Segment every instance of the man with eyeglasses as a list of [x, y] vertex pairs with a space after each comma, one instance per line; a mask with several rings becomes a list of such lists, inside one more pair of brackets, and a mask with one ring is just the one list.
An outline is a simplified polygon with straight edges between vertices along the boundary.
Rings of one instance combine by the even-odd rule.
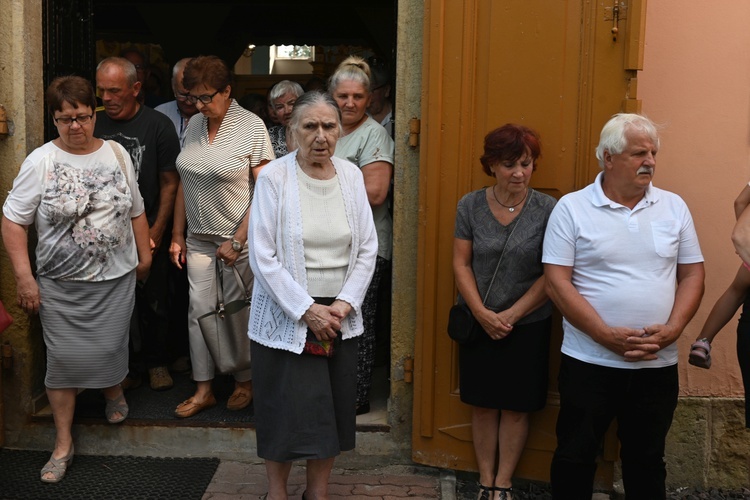
[[174, 65], [172, 73], [172, 78], [171, 82], [175, 100], [159, 105], [155, 109], [170, 118], [179, 136], [181, 148], [184, 147], [185, 135], [189, 119], [198, 112], [194, 102], [190, 102], [187, 98], [188, 91], [183, 87], [182, 83], [185, 65], [191, 58], [183, 58]]
[[155, 390], [165, 390], [172, 387], [173, 381], [167, 368], [169, 362], [167, 341], [169, 330], [168, 248], [170, 241], [171, 225], [177, 187], [179, 182], [175, 162], [180, 150], [180, 141], [169, 117], [137, 102], [141, 87], [135, 66], [125, 58], [111, 57], [99, 62], [96, 73], [96, 87], [105, 109], [97, 113], [95, 135], [103, 139], [111, 139], [120, 143], [130, 153], [138, 180], [139, 188], [144, 199], [153, 255], [151, 273], [146, 282], [140, 284], [136, 291], [136, 312], [131, 330], [131, 372], [123, 383], [123, 387], [132, 388], [140, 384], [140, 373], [148, 369], [151, 388]]
[[[188, 316], [189, 298], [187, 274], [173, 266], [169, 266], [170, 306], [170, 328], [169, 349], [174, 360], [169, 367], [171, 371], [179, 373], [189, 372], [191, 368], [189, 357], [188, 328]], [[182, 83], [185, 66], [191, 58], [183, 58], [173, 66], [171, 84], [175, 100], [157, 106], [155, 110], [167, 116], [171, 121], [179, 137], [181, 150], [184, 146], [188, 122], [198, 111], [195, 103], [188, 101], [187, 92]]]

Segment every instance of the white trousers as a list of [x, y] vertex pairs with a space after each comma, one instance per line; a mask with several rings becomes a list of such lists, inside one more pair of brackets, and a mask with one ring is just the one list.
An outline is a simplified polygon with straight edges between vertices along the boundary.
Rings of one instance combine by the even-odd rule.
[[[198, 322], [199, 317], [214, 310], [217, 298], [216, 251], [221, 244], [230, 237], [189, 233], [186, 241], [187, 251], [187, 266], [189, 290], [188, 331], [193, 377], [194, 381], [208, 381], [214, 378], [214, 363], [203, 338]], [[223, 274], [223, 287], [225, 298], [236, 298], [244, 296], [230, 267], [225, 266]], [[251, 288], [253, 280], [252, 272], [249, 266], [247, 243], [235, 263], [246, 285]], [[251, 369], [233, 373], [236, 382], [244, 382], [251, 379]]]

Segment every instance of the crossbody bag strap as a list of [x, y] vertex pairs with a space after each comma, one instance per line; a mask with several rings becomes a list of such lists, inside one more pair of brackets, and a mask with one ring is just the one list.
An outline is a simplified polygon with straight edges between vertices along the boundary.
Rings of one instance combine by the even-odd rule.
[[121, 169], [129, 185], [130, 181], [129, 176], [121, 150], [113, 140], [108, 140], [107, 142], [112, 149], [117, 159]]
[[[487, 307], [486, 306], [486, 301], [489, 296], [491, 289], [496, 277], [501, 263], [506, 250], [511, 240], [513, 234], [516, 228], [522, 223], [524, 219], [522, 219], [526, 211], [524, 209], [516, 220], [506, 241], [501, 252], [500, 258], [498, 262], [491, 281], [483, 299], [483, 306]], [[534, 193], [533, 189], [530, 193], [529, 201]]]

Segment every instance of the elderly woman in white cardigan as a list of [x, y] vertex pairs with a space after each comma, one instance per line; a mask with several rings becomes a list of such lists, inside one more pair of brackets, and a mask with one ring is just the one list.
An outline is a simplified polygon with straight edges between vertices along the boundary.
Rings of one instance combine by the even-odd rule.
[[330, 96], [313, 91], [297, 99], [289, 127], [299, 149], [268, 164], [258, 177], [250, 222], [249, 256], [255, 279], [249, 327], [254, 378], [256, 431], [258, 456], [265, 459], [269, 485], [268, 500], [287, 499], [286, 485], [293, 460], [307, 460], [307, 488], [303, 498], [327, 498], [329, 477], [335, 458], [340, 452], [354, 448], [357, 362], [357, 338], [363, 331], [361, 305], [374, 271], [378, 245], [376, 233], [362, 175], [356, 165], [332, 156], [341, 130], [340, 111]]

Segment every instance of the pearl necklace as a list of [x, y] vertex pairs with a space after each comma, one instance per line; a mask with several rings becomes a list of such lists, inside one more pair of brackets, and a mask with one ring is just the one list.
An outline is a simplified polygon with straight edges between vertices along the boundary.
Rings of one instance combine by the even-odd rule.
[[526, 198], [528, 194], [528, 187], [526, 190], [523, 198], [517, 203], [509, 206], [504, 204], [499, 201], [495, 192], [494, 185], [492, 189], [493, 196], [498, 204], [508, 209], [509, 212], [514, 212], [516, 207], [525, 201]]

